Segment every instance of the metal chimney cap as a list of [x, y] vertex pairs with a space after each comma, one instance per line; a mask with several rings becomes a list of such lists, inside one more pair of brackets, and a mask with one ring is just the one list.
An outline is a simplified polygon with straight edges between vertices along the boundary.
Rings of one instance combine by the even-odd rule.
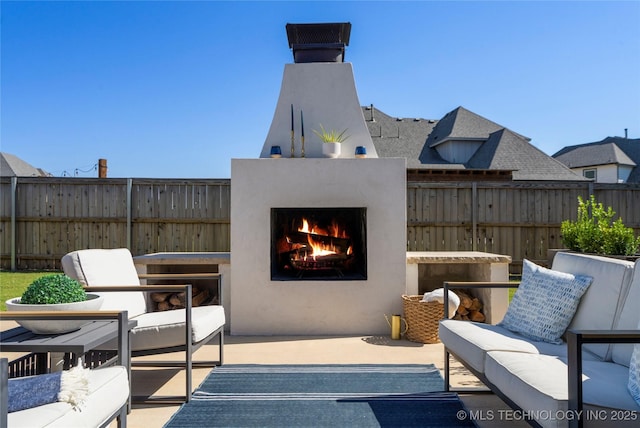
[[289, 46], [290, 49], [295, 45], [335, 43], [341, 43], [345, 45], [349, 44], [350, 33], [351, 29], [351, 23], [322, 23], [294, 24], [290, 23], [286, 24], [286, 28]]
[[351, 27], [351, 23], [322, 23], [320, 24], [287, 24], [286, 27], [289, 47], [293, 49], [294, 62], [299, 63], [326, 62], [344, 62], [345, 47], [349, 42], [350, 33]]

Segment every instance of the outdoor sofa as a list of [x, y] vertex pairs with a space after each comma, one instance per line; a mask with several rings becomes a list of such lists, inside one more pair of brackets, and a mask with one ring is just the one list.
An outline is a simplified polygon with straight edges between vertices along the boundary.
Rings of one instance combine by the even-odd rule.
[[[532, 274], [525, 278], [524, 265], [521, 286], [536, 284], [535, 278], [542, 279], [553, 285], [545, 294], [539, 292], [540, 301], [532, 304], [552, 313], [561, 309], [554, 282], [559, 272], [573, 274], [576, 279], [593, 278], [585, 292], [576, 299], [577, 309], [568, 315], [568, 328], [560, 332], [558, 343], [531, 333], [525, 323], [513, 322], [512, 301], [505, 317], [507, 324], [492, 325], [444, 319], [439, 324], [439, 336], [445, 347], [445, 386], [449, 389], [449, 358], [451, 354], [515, 410], [512, 414], [491, 414], [492, 418], [508, 417], [526, 419], [530, 425], [548, 427], [585, 426], [640, 426], [640, 397], [633, 397], [628, 387], [630, 376], [630, 366], [635, 343], [640, 343], [640, 264], [618, 259], [560, 251], [555, 257], [550, 270], [531, 264]], [[445, 289], [502, 286], [513, 286], [513, 284], [469, 283], [444, 282]], [[536, 323], [542, 324], [535, 314], [531, 319]], [[528, 287], [529, 291], [537, 292], [536, 287]]]

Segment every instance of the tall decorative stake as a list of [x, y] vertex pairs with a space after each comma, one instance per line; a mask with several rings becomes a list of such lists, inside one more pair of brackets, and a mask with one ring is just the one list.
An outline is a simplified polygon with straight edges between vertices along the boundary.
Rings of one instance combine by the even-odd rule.
[[304, 142], [305, 144], [304, 128], [303, 113], [301, 109], [301, 153], [301, 157], [304, 158], [305, 156], [305, 147]]
[[293, 158], [295, 157], [294, 150], [295, 152], [294, 143], [294, 115], [293, 104], [291, 104], [291, 156], [289, 157]]

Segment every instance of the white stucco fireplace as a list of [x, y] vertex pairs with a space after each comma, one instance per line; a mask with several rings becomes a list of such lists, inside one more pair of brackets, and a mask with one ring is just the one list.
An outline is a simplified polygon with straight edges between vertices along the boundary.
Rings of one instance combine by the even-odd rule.
[[[358, 98], [351, 64], [343, 62], [351, 27], [349, 23], [287, 24], [287, 34], [295, 63], [285, 65], [280, 93], [271, 126], [258, 159], [231, 159], [231, 293], [228, 314], [231, 335], [314, 335], [381, 334], [389, 330], [384, 315], [401, 313], [406, 277], [406, 159], [378, 158], [364, 119]], [[348, 134], [338, 158], [324, 157], [323, 143], [315, 131], [324, 128]], [[271, 158], [275, 148], [281, 157]]]
[[[406, 269], [406, 164], [404, 159], [367, 159], [284, 158], [280, 159], [232, 159], [231, 228], [231, 293], [230, 334], [249, 335], [293, 335], [382, 334], [390, 330], [383, 315], [401, 313], [401, 296], [405, 291]], [[272, 208], [319, 208], [360, 207], [366, 209], [366, 279], [301, 278], [293, 281], [272, 279]]]

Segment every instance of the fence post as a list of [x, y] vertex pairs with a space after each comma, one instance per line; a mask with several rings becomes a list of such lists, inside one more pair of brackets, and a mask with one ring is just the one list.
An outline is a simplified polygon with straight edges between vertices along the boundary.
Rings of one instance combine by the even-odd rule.
[[472, 205], [471, 209], [472, 221], [472, 251], [477, 251], [477, 182], [472, 182]]
[[11, 271], [14, 272], [17, 270], [16, 255], [16, 217], [17, 207], [16, 209], [17, 176], [13, 176], [11, 179], [11, 238]]
[[132, 225], [132, 178], [128, 178], [127, 181], [126, 206], [127, 205], [126, 209], [127, 213], [126, 240], [126, 245], [129, 250], [131, 250]]

